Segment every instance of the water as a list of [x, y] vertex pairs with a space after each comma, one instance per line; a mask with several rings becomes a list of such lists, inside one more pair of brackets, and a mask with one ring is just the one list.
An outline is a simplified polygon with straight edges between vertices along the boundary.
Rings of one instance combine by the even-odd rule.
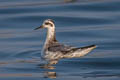
[[[0, 0], [0, 80], [27, 80], [25, 79], [34, 80], [47, 80], [55, 78], [58, 80], [114, 80], [120, 80], [120, 4], [120, 0], [65, 0], [58, 0], [60, 1], [54, 0], [19, 0], [21, 1], [13, 0]], [[97, 48], [86, 56], [81, 58], [75, 59], [64, 59], [60, 61], [57, 65], [55, 65], [56, 69], [52, 70], [48, 69], [43, 69], [38, 66], [41, 64], [40, 55], [41, 49], [43, 45], [45, 38], [46, 30], [42, 30], [34, 31], [33, 29], [41, 25], [44, 20], [49, 18], [55, 20], [57, 40], [63, 43], [75, 46], [84, 46], [94, 44], [98, 46]]]

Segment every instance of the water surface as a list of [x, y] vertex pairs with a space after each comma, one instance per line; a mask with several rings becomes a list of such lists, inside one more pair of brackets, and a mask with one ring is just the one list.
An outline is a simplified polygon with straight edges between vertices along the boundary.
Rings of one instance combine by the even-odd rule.
[[[18, 79], [19, 80], [23, 79], [23, 80], [27, 79], [32, 80], [42, 80], [51, 78], [55, 78], [59, 80], [101, 80], [101, 79], [108, 80], [120, 80], [120, 4], [120, 0], [58, 0], [60, 1], [54, 0], [22, 0], [18, 1], [14, 0], [11, 1], [7, 0], [1, 0], [0, 3], [0, 80], [14, 80]], [[67, 44], [78, 47], [90, 45], [95, 43], [98, 47], [93, 51], [86, 56], [81, 58], [75, 59], [64, 59], [60, 61], [57, 65], [55, 65], [56, 69], [52, 70], [46, 69], [42, 69], [38, 66], [42, 63], [40, 57], [41, 51], [46, 35], [46, 30], [42, 30], [34, 31], [33, 29], [41, 25], [44, 20], [49, 18], [55, 20], [57, 40], [58, 40], [62, 43]]]

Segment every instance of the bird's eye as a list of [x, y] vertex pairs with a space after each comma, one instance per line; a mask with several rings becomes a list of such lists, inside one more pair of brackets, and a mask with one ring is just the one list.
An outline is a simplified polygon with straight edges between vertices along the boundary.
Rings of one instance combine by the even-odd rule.
[[45, 25], [49, 25], [49, 23], [45, 23]]
[[52, 27], [54, 26], [50, 23], [46, 22], [45, 25], [50, 25]]

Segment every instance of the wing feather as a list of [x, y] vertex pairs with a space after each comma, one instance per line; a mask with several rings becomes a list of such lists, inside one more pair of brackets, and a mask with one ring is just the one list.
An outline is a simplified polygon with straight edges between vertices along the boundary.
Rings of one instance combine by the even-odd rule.
[[60, 52], [64, 54], [66, 54], [70, 52], [76, 51], [76, 50], [80, 48], [76, 48], [71, 46], [60, 44], [55, 44], [53, 45], [48, 47], [48, 50], [52, 52]]

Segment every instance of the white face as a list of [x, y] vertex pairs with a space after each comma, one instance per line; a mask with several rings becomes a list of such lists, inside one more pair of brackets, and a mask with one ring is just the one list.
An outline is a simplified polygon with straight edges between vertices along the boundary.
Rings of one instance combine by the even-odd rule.
[[45, 28], [54, 28], [55, 27], [54, 24], [53, 20], [49, 19], [48, 19], [44, 21], [42, 25], [44, 29]]
[[50, 19], [46, 19], [48, 20], [45, 20], [41, 26], [34, 29], [35, 30], [42, 29], [40, 28], [45, 28], [54, 29], [55, 28], [54, 21]]

